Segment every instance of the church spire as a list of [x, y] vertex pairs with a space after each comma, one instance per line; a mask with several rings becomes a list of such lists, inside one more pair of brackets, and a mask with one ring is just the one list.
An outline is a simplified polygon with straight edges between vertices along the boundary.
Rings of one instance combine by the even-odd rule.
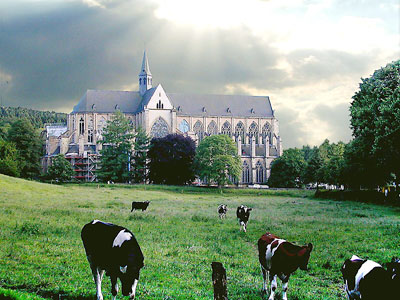
[[144, 51], [143, 59], [142, 64], [141, 71], [139, 75], [139, 90], [141, 95], [143, 96], [146, 91], [152, 87], [152, 75], [150, 71], [148, 60], [146, 55], [146, 51]]

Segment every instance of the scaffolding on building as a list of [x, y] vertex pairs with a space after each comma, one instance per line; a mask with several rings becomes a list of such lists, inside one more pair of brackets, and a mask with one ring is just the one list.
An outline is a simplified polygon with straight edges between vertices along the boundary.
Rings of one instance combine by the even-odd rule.
[[70, 162], [73, 167], [75, 174], [73, 178], [79, 181], [93, 182], [97, 181], [96, 171], [97, 169], [98, 159], [99, 155], [95, 154], [84, 153], [83, 156], [76, 155], [70, 156], [66, 156], [66, 159]]

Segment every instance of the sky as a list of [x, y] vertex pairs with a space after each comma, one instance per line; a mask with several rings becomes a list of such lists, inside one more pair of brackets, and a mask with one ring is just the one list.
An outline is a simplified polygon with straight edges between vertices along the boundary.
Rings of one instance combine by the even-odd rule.
[[239, 94], [269, 96], [279, 124], [284, 148], [319, 145], [327, 138], [332, 142], [351, 140], [349, 106], [362, 78], [368, 78], [376, 70], [400, 58], [400, 3], [395, 0], [182, 0], [0, 0], [0, 104], [4, 106], [21, 106], [35, 109], [60, 111], [70, 113], [87, 89], [138, 90], [138, 79], [144, 48], [148, 56], [154, 84], [160, 83], [167, 92], [210, 94]]

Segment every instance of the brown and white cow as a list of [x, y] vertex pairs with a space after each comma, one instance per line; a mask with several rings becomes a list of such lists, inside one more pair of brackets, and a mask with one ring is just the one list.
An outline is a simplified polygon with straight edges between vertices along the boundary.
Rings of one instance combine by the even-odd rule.
[[400, 299], [395, 297], [394, 296], [394, 289], [393, 284], [395, 277], [391, 278], [391, 272], [386, 270], [379, 264], [371, 260], [363, 259], [355, 255], [345, 261], [341, 269], [345, 285], [345, 290], [349, 300], [358, 300], [360, 299], [365, 300], [388, 299]]
[[288, 282], [291, 275], [294, 272], [299, 268], [302, 270], [307, 270], [307, 266], [313, 246], [310, 242], [307, 246], [298, 246], [279, 238], [279, 237], [270, 233], [265, 233], [258, 241], [259, 260], [264, 281], [263, 288], [263, 292], [267, 293], [267, 276], [271, 284], [271, 292], [268, 300], [273, 300], [274, 298], [277, 287], [277, 276], [281, 279], [283, 284], [282, 288], [283, 288], [282, 300], [287, 300], [287, 294]]

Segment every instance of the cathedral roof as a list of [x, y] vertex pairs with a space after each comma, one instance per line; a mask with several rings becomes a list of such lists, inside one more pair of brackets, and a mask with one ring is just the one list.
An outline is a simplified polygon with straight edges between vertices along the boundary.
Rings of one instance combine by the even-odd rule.
[[177, 110], [177, 115], [208, 116], [221, 116], [244, 117], [273, 117], [273, 112], [269, 97], [265, 96], [228, 95], [210, 95], [192, 94], [170, 93], [166, 93]]
[[[177, 115], [200, 116], [221, 116], [244, 117], [273, 117], [273, 110], [268, 96], [225, 95], [209, 95], [193, 94], [167, 93], [168, 97], [177, 111]], [[125, 113], [136, 113], [142, 111], [149, 102], [155, 91], [156, 87], [150, 89], [141, 97], [139, 92], [125, 91], [88, 90], [71, 112], [74, 113], [94, 112], [103, 113], [112, 113], [118, 109]]]
[[142, 98], [139, 92], [123, 91], [94, 90], [87, 90], [87, 91], [76, 106], [74, 106], [72, 113], [94, 112], [103, 113], [113, 113], [118, 109], [125, 113], [135, 113], [140, 106]]

